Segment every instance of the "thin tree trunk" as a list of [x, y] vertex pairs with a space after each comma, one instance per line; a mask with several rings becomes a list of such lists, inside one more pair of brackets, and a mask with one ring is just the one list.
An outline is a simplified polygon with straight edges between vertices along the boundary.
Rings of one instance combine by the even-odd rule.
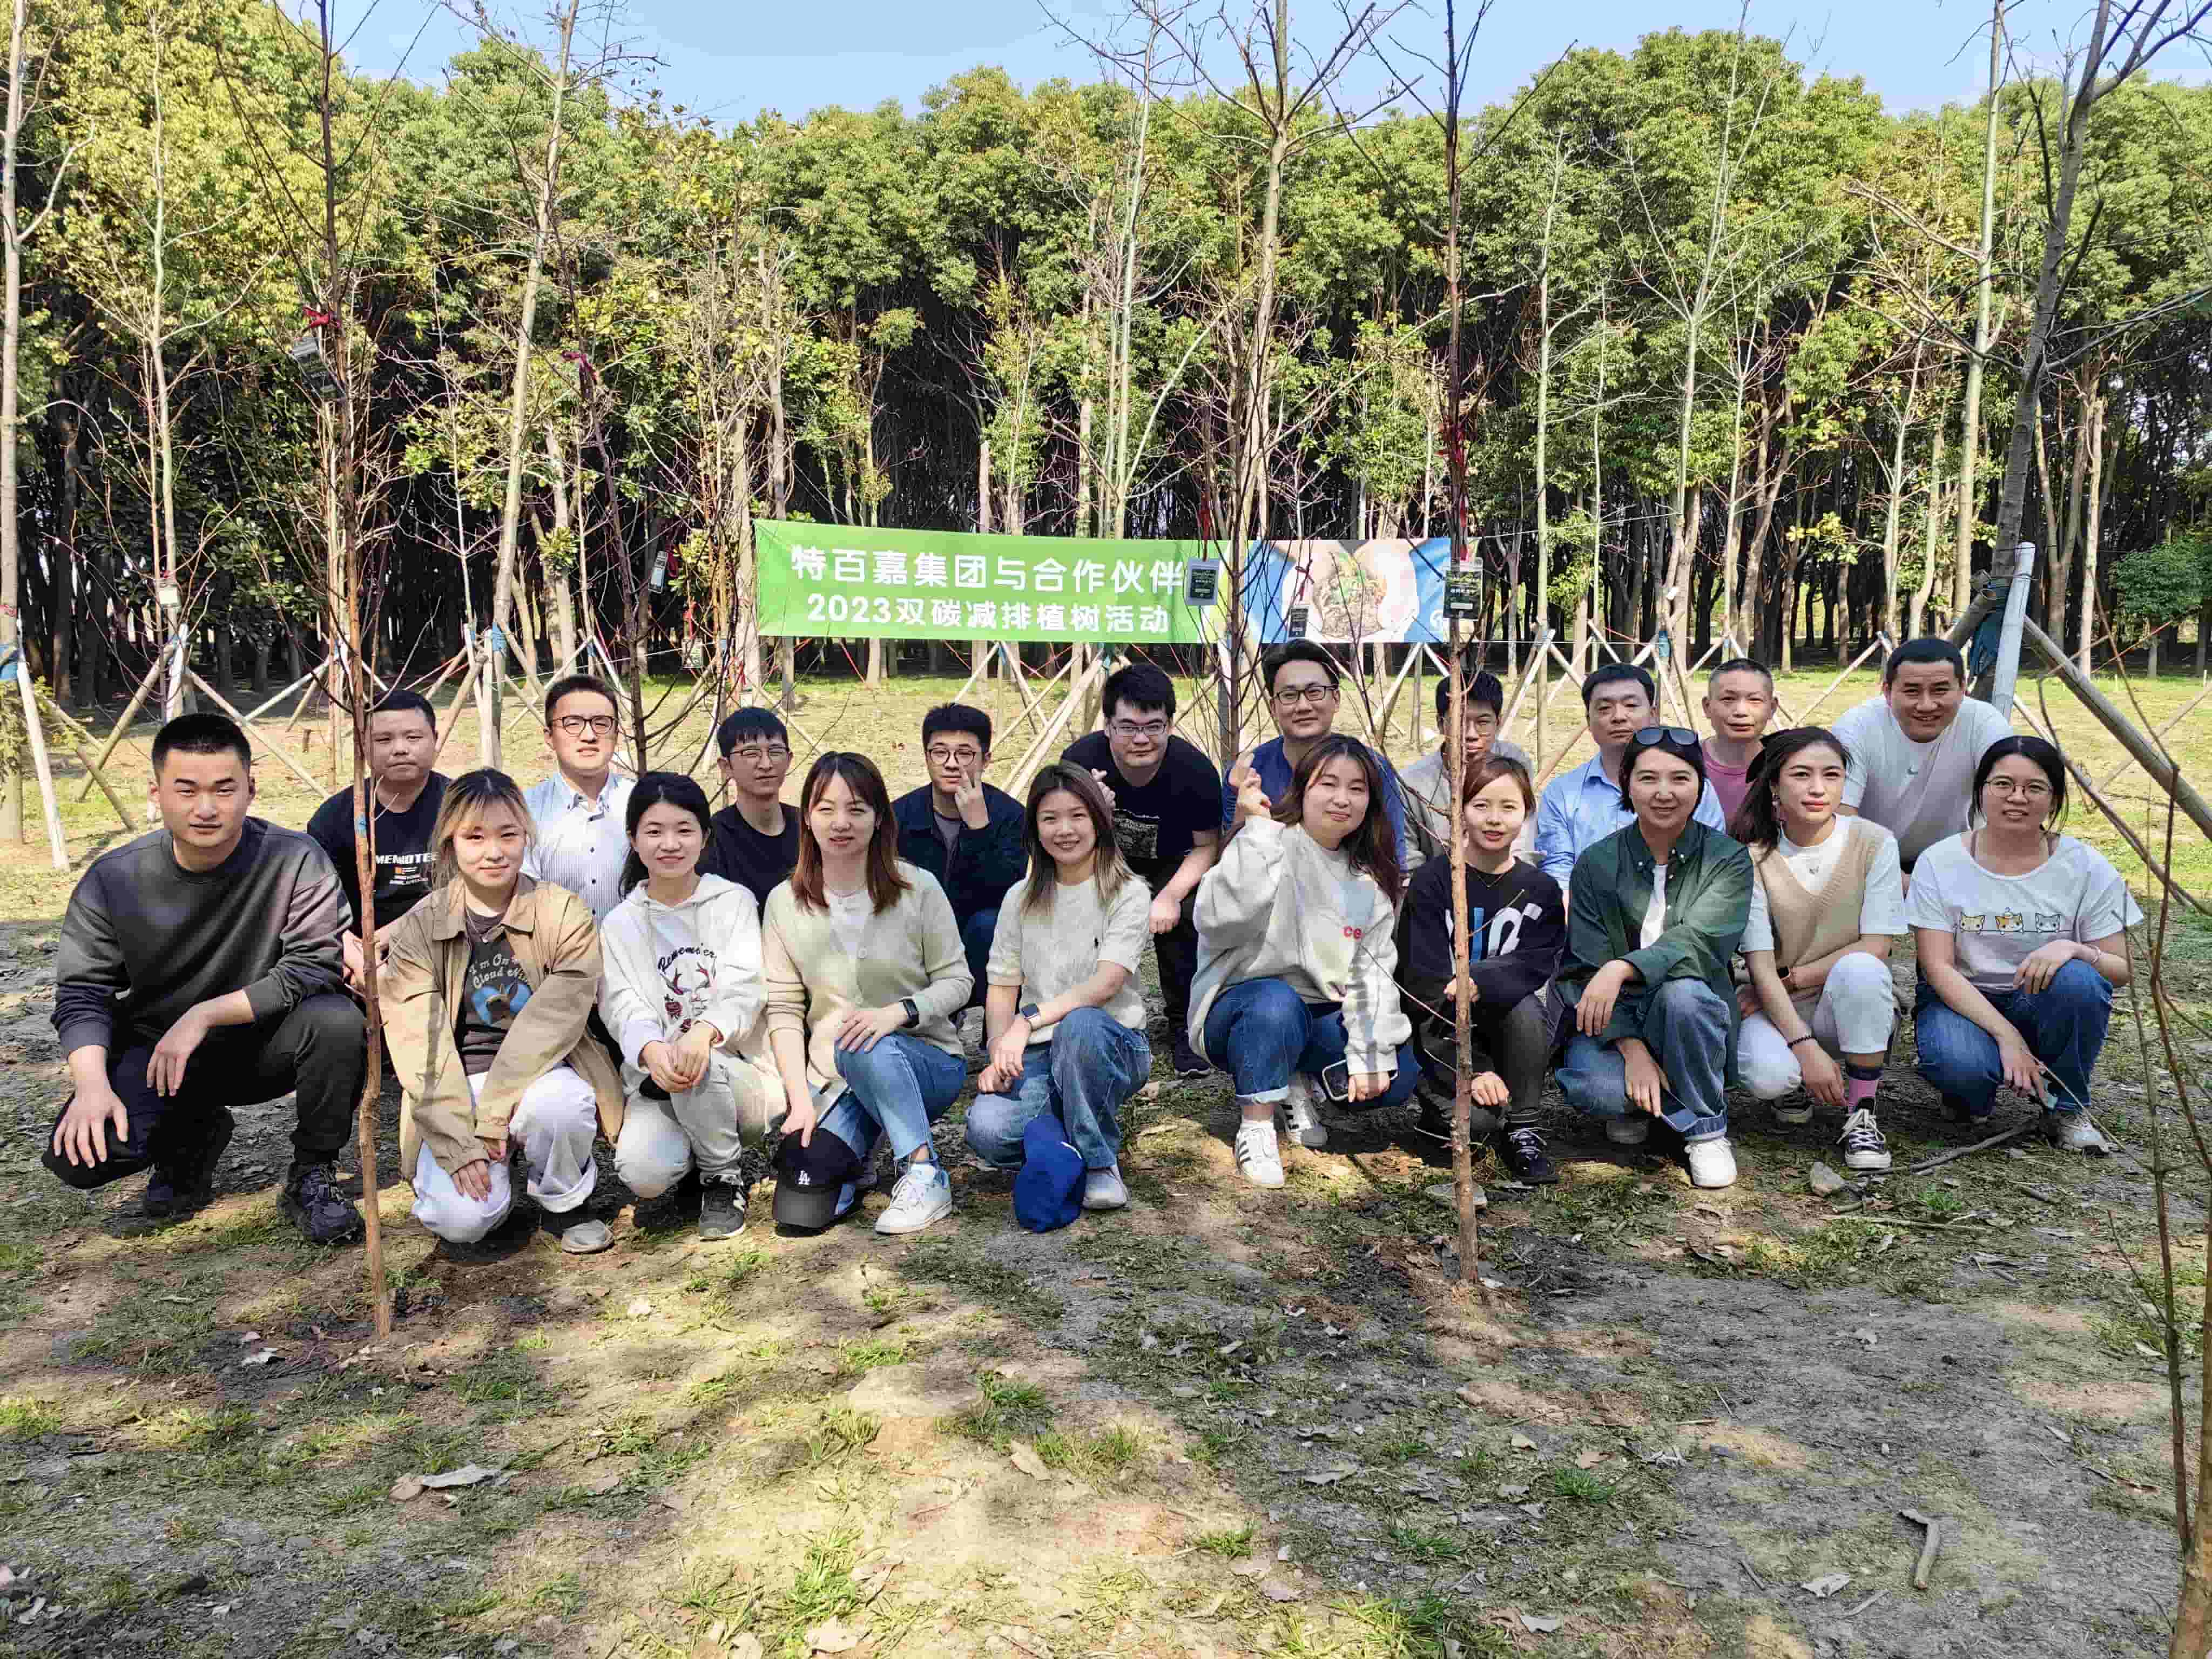
[[[2082, 547], [2081, 598], [2079, 621], [2078, 665], [2085, 675], [2090, 672], [2094, 629], [2105, 462], [2106, 401], [2100, 390], [2091, 397], [2081, 445], [2088, 453], [2085, 533]], [[2154, 635], [2151, 647], [2152, 674], [2155, 675], [2156, 642]]]

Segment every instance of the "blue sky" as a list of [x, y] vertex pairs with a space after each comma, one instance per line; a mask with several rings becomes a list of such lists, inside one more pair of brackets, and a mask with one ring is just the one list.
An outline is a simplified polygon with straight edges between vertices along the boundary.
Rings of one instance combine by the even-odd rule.
[[[669, 100], [727, 123], [772, 108], [794, 118], [826, 104], [866, 108], [892, 97], [913, 109], [927, 88], [980, 64], [999, 64], [1025, 86], [1058, 76], [1081, 80], [1097, 74], [1092, 58], [1032, 0], [835, 0], [761, 4], [744, 0], [629, 0], [623, 39], [661, 59], [653, 76]], [[1834, 74], [1863, 76], [1892, 109], [1931, 106], [1977, 96], [1986, 72], [1986, 46], [1972, 37], [1989, 22], [1986, 0], [1845, 0], [1841, 5], [1763, 0], [1750, 13], [1754, 32], [1788, 38], [1798, 59]], [[1656, 27], [1733, 27], [1738, 13], [1734, 0], [1498, 0], [1477, 49], [1474, 92], [1484, 100], [1503, 98], [1570, 45], [1625, 48]], [[410, 77], [431, 82], [467, 36], [451, 15], [410, 0], [380, 0], [355, 39], [354, 62], [366, 72], [389, 73], [404, 54]], [[2019, 0], [2012, 10], [2015, 48], [2049, 61], [2079, 22], [2081, 7], [2069, 0]], [[1107, 0], [1055, 0], [1052, 9], [1081, 32], [1095, 33], [1121, 9]], [[1389, 33], [1423, 47], [1439, 28], [1440, 6], [1426, 15], [1408, 9]], [[2162, 63], [2164, 73], [2198, 80], [2205, 70], [2200, 54], [2173, 52]], [[1318, 33], [1337, 14], [1317, 0], [1298, 0], [1292, 11]], [[534, 25], [550, 0], [527, 0], [504, 14]]]

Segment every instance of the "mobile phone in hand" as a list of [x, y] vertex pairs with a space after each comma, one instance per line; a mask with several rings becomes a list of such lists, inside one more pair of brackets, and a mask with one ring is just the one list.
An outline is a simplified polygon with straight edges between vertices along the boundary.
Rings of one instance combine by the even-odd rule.
[[1349, 1084], [1350, 1075], [1348, 1060], [1339, 1060], [1324, 1068], [1319, 1078], [1324, 1092], [1331, 1101], [1339, 1103], [1349, 1103]]

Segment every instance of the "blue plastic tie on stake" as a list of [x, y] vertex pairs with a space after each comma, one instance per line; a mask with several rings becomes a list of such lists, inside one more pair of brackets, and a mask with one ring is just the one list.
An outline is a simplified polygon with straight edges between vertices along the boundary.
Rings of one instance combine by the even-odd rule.
[[506, 642], [502, 630], [495, 625], [486, 629], [483, 639], [487, 648], [495, 653], [504, 651]]
[[16, 677], [21, 659], [20, 647], [12, 644], [0, 653], [0, 685], [13, 682]]

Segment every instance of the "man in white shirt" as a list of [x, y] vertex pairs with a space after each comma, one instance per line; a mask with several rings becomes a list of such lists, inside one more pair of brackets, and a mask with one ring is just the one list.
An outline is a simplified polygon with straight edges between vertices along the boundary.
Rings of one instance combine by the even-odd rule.
[[625, 824], [626, 805], [635, 781], [611, 771], [618, 736], [617, 705], [611, 688], [594, 676], [574, 675], [557, 680], [547, 690], [545, 706], [547, 740], [556, 760], [556, 774], [526, 792], [536, 840], [525, 866], [525, 874], [569, 890], [590, 906], [596, 921], [603, 921], [619, 901], [618, 881], [629, 848]]
[[1884, 668], [1883, 693], [1845, 712], [1831, 728], [1850, 751], [1841, 812], [1867, 817], [1889, 830], [1897, 839], [1902, 868], [1908, 874], [1923, 850], [1966, 828], [1973, 775], [1985, 750], [2010, 733], [2009, 722], [1992, 705], [1966, 696], [1966, 665], [1960, 649], [1939, 636], [1906, 641], [1890, 656]]

